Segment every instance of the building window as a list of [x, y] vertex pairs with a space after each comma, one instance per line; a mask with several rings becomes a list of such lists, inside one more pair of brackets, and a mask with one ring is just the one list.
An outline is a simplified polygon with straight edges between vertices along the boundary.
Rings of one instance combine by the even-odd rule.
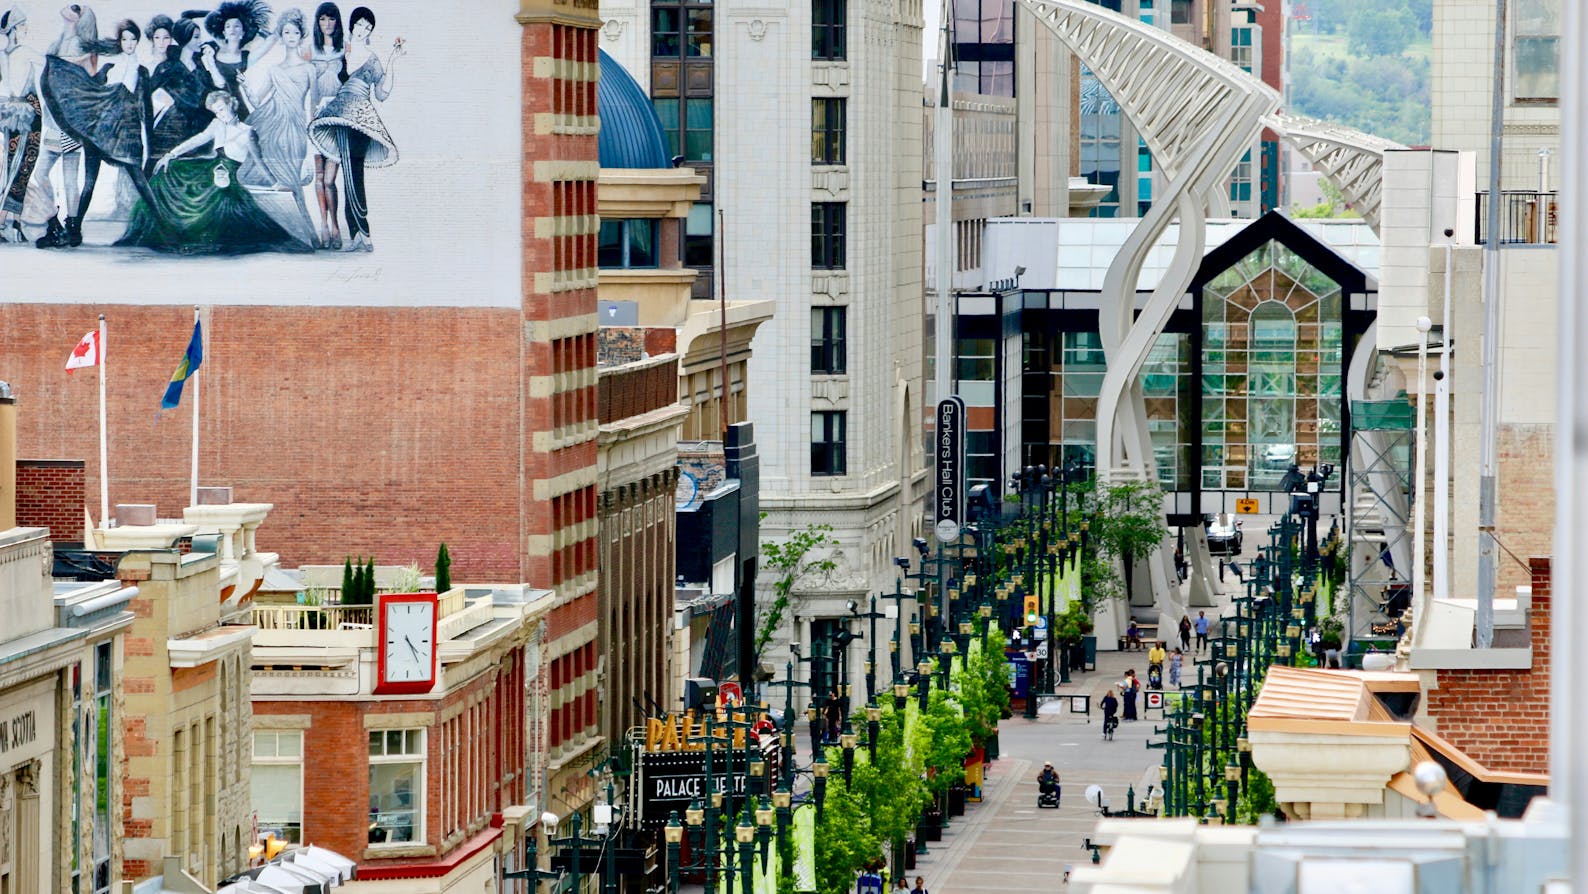
[[369, 732], [369, 844], [381, 844], [420, 842], [424, 841], [425, 751], [425, 731], [421, 729], [378, 730]]
[[1231, 204], [1236, 206], [1232, 211], [1239, 216], [1246, 214], [1248, 210], [1244, 207], [1252, 201], [1253, 187], [1253, 165], [1249, 149], [1232, 172], [1229, 187], [1229, 193]]
[[712, 161], [713, 119], [713, 100], [708, 97], [655, 97], [652, 101], [667, 137], [671, 154], [675, 156], [682, 155], [688, 162], [708, 162]]
[[253, 735], [253, 752], [251, 776], [252, 804], [261, 837], [272, 832], [278, 839], [299, 844], [302, 840], [302, 808], [303, 800], [302, 745], [303, 735], [301, 731], [256, 731]]
[[94, 763], [92, 794], [94, 806], [94, 821], [91, 857], [92, 863], [92, 888], [95, 894], [109, 894], [111, 887], [111, 869], [112, 849], [110, 835], [113, 724], [122, 722], [112, 715], [113, 645], [110, 641], [96, 644], [93, 674], [93, 703], [88, 740]]
[[819, 60], [842, 60], [846, 58], [846, 0], [812, 0], [812, 58]]
[[817, 307], [812, 309], [811, 373], [816, 374], [842, 374], [846, 372], [846, 341], [847, 309], [843, 307]]
[[651, 219], [602, 220], [599, 236], [598, 263], [601, 268], [654, 268], [658, 266], [658, 254], [656, 248], [656, 221]]
[[816, 165], [840, 165], [845, 163], [845, 134], [846, 100], [841, 98], [814, 98], [812, 102], [812, 163]]
[[708, 203], [695, 203], [691, 208], [685, 221], [683, 241], [683, 261], [685, 265], [695, 267], [710, 267], [713, 263], [713, 247], [714, 217], [712, 205]]
[[1255, 74], [1254, 63], [1255, 57], [1253, 43], [1253, 28], [1249, 26], [1231, 28], [1231, 40], [1230, 59], [1233, 63], [1247, 72]]
[[1170, 0], [1171, 24], [1180, 25], [1187, 25], [1192, 24], [1193, 0]]
[[1513, 20], [1513, 99], [1520, 101], [1555, 101], [1559, 95], [1559, 44], [1561, 8], [1560, 0], [1515, 0]]
[[845, 269], [845, 239], [846, 205], [842, 203], [812, 203], [811, 231], [812, 239], [812, 267], [818, 269]]
[[812, 413], [811, 456], [811, 475], [816, 476], [841, 476], [846, 474], [846, 411], [819, 411]]
[[696, 58], [708, 58], [712, 56], [713, 34], [713, 14], [710, 4], [657, 2], [652, 5], [652, 56], [659, 58], [669, 58], [683, 55]]

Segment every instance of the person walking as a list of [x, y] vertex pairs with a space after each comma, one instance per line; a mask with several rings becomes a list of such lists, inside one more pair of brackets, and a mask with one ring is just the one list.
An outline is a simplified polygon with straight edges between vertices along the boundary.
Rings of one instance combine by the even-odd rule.
[[1120, 684], [1124, 721], [1137, 721], [1136, 695], [1140, 689], [1140, 684], [1133, 669], [1129, 669]]
[[884, 894], [883, 881], [881, 876], [877, 871], [877, 865], [868, 866], [859, 876], [856, 885], [856, 894]]
[[1112, 740], [1114, 731], [1118, 724], [1117, 714], [1119, 707], [1119, 700], [1111, 687], [1101, 700], [1100, 704], [1103, 715], [1103, 730], [1104, 738]]
[[1191, 647], [1192, 631], [1192, 623], [1188, 615], [1183, 615], [1179, 623], [1178, 630], [1180, 646], [1181, 650], [1189, 651]]
[[1175, 648], [1169, 658], [1169, 684], [1171, 688], [1177, 689], [1181, 687], [1183, 660], [1183, 653], [1181, 648]]
[[924, 883], [924, 877], [917, 876], [915, 880], [915, 886], [912, 890], [912, 894], [930, 894]]
[[1194, 624], [1194, 628], [1196, 636], [1196, 648], [1199, 653], [1207, 647], [1207, 638], [1209, 623], [1204, 611], [1199, 611], [1199, 615]]

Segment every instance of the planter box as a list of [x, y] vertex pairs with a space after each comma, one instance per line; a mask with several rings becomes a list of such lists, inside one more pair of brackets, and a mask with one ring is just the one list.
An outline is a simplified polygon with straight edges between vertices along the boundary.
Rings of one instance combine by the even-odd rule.
[[949, 816], [961, 816], [965, 813], [966, 791], [964, 787], [959, 784], [950, 788], [947, 792], [947, 811]]

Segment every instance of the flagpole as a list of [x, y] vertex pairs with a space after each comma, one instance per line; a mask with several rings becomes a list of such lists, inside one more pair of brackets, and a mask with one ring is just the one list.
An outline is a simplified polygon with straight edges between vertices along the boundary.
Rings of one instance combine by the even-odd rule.
[[108, 508], [109, 504], [106, 395], [107, 323], [104, 313], [98, 316], [98, 358], [99, 408], [99, 440], [101, 515], [101, 524], [108, 524], [109, 517]]
[[[200, 391], [199, 384], [195, 381], [193, 385], [192, 416], [191, 471], [190, 506], [197, 506], [197, 499], [199, 464], [199, 433]], [[194, 306], [194, 316], [196, 327], [199, 323], [200, 315], [200, 306]], [[197, 374], [195, 370], [189, 374]]]

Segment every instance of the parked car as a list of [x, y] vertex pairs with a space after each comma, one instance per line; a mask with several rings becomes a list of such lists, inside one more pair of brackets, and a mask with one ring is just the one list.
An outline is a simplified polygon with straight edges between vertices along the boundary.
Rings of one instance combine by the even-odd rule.
[[1264, 465], [1269, 468], [1284, 470], [1294, 463], [1296, 458], [1296, 448], [1294, 444], [1270, 444], [1264, 447], [1262, 455]]
[[1228, 514], [1206, 515], [1205, 524], [1210, 555], [1217, 557], [1231, 557], [1240, 555], [1242, 551], [1243, 537], [1240, 522], [1233, 516]]

